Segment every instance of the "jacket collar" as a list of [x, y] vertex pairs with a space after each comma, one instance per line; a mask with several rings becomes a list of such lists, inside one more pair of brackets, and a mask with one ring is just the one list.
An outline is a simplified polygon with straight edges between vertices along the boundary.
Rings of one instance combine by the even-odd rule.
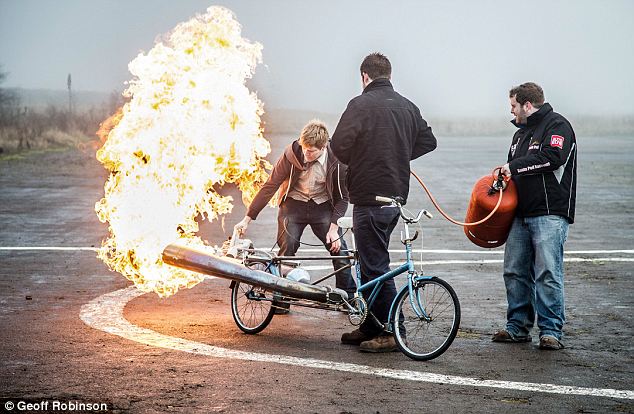
[[383, 87], [387, 87], [391, 89], [393, 89], [393, 87], [389, 79], [383, 78], [373, 80], [370, 84], [367, 85], [363, 91], [363, 93], [365, 93], [375, 89]]
[[548, 114], [553, 111], [552, 106], [548, 103], [544, 103], [539, 109], [539, 110], [534, 113], [527, 118], [526, 124], [520, 124], [515, 121], [515, 119], [511, 120], [512, 124], [519, 128], [523, 128], [532, 127], [538, 125], [544, 118]]
[[288, 161], [296, 168], [303, 170], [305, 169], [303, 163], [303, 155], [300, 144], [299, 144], [298, 140], [295, 140], [285, 148], [284, 154]]

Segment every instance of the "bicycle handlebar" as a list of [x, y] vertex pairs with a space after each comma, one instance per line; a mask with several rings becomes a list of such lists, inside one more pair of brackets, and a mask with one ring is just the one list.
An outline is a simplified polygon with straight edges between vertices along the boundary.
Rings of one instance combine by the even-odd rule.
[[387, 203], [395, 203], [395, 200], [391, 198], [382, 196], [377, 196], [375, 197], [376, 201]]

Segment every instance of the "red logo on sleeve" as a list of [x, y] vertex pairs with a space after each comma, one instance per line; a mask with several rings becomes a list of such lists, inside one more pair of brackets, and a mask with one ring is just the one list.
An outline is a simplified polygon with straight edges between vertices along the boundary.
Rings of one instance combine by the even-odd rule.
[[551, 137], [550, 146], [555, 147], [559, 147], [557, 148], [563, 149], [564, 137], [557, 135], [552, 135]]

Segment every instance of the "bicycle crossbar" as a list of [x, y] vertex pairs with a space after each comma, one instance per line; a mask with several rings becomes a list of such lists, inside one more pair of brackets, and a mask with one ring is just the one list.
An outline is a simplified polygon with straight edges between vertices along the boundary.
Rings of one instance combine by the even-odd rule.
[[350, 259], [354, 259], [354, 256], [350, 255], [348, 256], [278, 256], [274, 259], [279, 260], [329, 260]]
[[371, 288], [375, 287], [380, 283], [384, 282], [397, 276], [408, 271], [409, 269], [409, 263], [405, 263], [381, 276], [366, 283], [359, 287], [359, 291], [363, 292], [368, 290]]
[[164, 262], [169, 265], [196, 272], [236, 281], [268, 289], [275, 292], [279, 292], [293, 298], [309, 300], [322, 303], [342, 303], [344, 299], [348, 299], [345, 291], [327, 286], [306, 284], [281, 277], [259, 270], [247, 268], [240, 260], [217, 256], [191, 247], [171, 244], [164, 249], [162, 257]]

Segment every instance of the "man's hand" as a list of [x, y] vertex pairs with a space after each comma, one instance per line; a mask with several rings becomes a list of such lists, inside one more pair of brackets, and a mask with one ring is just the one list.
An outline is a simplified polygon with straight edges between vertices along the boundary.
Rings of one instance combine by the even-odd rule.
[[241, 236], [245, 234], [246, 234], [247, 229], [251, 219], [249, 216], [245, 216], [243, 219], [234, 226], [234, 231], [238, 233]]
[[326, 235], [326, 241], [331, 244], [330, 248], [329, 250], [333, 253], [338, 253], [341, 247], [341, 240], [339, 239], [338, 228], [337, 224], [331, 223], [327, 234]]
[[509, 177], [511, 177], [512, 174], [508, 163], [505, 164], [505, 165], [501, 167], [501, 173], [506, 176]]

